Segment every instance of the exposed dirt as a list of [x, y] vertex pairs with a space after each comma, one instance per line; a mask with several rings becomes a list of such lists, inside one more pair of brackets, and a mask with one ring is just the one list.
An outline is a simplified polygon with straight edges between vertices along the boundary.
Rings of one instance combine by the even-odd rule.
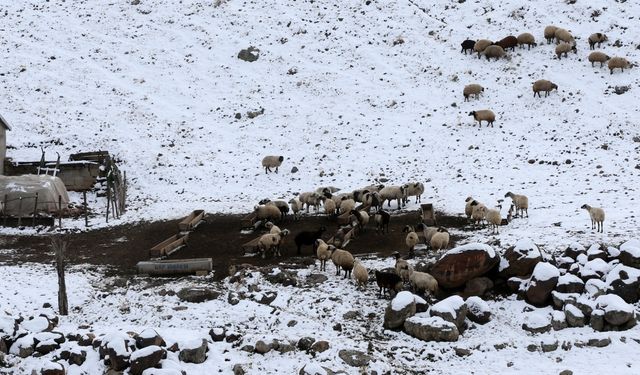
[[[245, 255], [242, 249], [243, 244], [257, 237], [267, 231], [262, 229], [249, 233], [240, 232], [242, 215], [207, 215], [204, 220], [190, 235], [187, 245], [171, 255], [170, 259], [209, 257], [213, 259], [216, 280], [227, 276], [228, 265], [244, 263], [260, 266], [278, 263], [285, 260], [289, 262], [302, 262], [312, 255], [311, 246], [303, 247], [302, 256], [297, 256], [293, 237], [302, 230], [315, 230], [324, 225], [328, 229], [322, 237], [327, 240], [336, 232], [338, 225], [324, 216], [307, 216], [298, 221], [289, 220], [278, 224], [280, 228], [290, 230], [291, 234], [286, 240], [282, 250], [282, 257], [263, 259], [257, 256]], [[69, 243], [67, 253], [69, 264], [85, 264], [109, 266], [113, 273], [123, 275], [136, 273], [135, 266], [137, 262], [149, 259], [149, 249], [160, 242], [178, 232], [178, 220], [170, 221], [144, 222], [90, 231], [66, 234]], [[376, 234], [373, 225], [347, 246], [348, 250], [355, 254], [376, 253], [383, 256], [388, 255], [397, 250], [405, 254], [407, 250], [404, 241], [405, 235], [401, 230], [406, 224], [414, 225], [420, 222], [419, 212], [407, 212], [392, 216], [388, 235]], [[50, 244], [50, 235], [43, 234], [36, 236], [0, 236], [0, 262], [14, 264], [26, 262], [53, 263], [53, 255]], [[437, 215], [440, 225], [450, 228], [466, 229], [466, 219], [461, 217]], [[454, 246], [460, 237], [452, 234], [450, 246]]]

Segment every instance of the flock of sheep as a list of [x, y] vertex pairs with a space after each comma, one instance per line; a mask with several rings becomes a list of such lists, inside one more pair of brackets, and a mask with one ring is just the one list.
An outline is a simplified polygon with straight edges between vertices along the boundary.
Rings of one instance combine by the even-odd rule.
[[[537, 45], [535, 38], [531, 33], [523, 33], [517, 36], [510, 35], [496, 42], [486, 39], [480, 39], [476, 41], [468, 39], [461, 43], [461, 52], [467, 55], [467, 51], [477, 53], [479, 58], [484, 55], [488, 61], [492, 58], [499, 59], [506, 56], [506, 50], [510, 49], [514, 52], [516, 45], [522, 48], [526, 45], [529, 50]], [[577, 46], [575, 38], [568, 30], [555, 26], [547, 26], [544, 30], [544, 37], [548, 43], [556, 42], [555, 54], [560, 61], [563, 56], [567, 57], [569, 52], [577, 53]], [[600, 51], [594, 51], [589, 54], [588, 60], [593, 65], [599, 61], [601, 67], [607, 62], [611, 75], [616, 68], [624, 72], [624, 68], [631, 68], [632, 64], [625, 57], [612, 57]], [[543, 78], [533, 83], [534, 98], [537, 94], [541, 98], [541, 92], [545, 92], [546, 98], [553, 89], [557, 90], [558, 86], [554, 83]], [[473, 111], [469, 113], [480, 126], [484, 120], [492, 127], [496, 118], [495, 113], [488, 109]], [[479, 98], [484, 89], [480, 84], [474, 83], [465, 86], [462, 93], [466, 102], [471, 97]], [[596, 45], [600, 47], [602, 43], [608, 41], [608, 36], [599, 32], [591, 34], [588, 38], [589, 47], [593, 50]]]

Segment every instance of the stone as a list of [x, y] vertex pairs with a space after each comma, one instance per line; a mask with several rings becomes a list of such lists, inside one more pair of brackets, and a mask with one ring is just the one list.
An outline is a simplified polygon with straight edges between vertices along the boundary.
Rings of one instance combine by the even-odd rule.
[[568, 370], [564, 370], [559, 373], [559, 375], [573, 375], [573, 371], [566, 369]]
[[96, 337], [95, 336], [93, 333], [84, 333], [86, 334], [82, 334], [78, 340], [78, 345], [81, 346], [91, 346]]
[[587, 251], [587, 259], [590, 261], [596, 259], [600, 259], [606, 261], [608, 256], [607, 255], [606, 248], [604, 248], [598, 244], [593, 244]]
[[146, 369], [154, 367], [164, 358], [166, 358], [166, 351], [159, 346], [155, 345], [149, 345], [132, 353], [130, 357], [130, 369], [129, 371], [131, 375], [141, 375]]
[[278, 270], [279, 272], [274, 273], [270, 267], [268, 270], [263, 270], [262, 272], [266, 280], [273, 284], [280, 284], [284, 286], [297, 286], [297, 277], [293, 272], [289, 271], [282, 270]]
[[260, 50], [252, 46], [248, 47], [250, 48], [244, 49], [243, 49], [238, 53], [237, 58], [247, 62], [253, 62], [258, 60]]
[[551, 352], [557, 350], [559, 346], [559, 342], [556, 340], [557, 341], [546, 342], [542, 342], [541, 344], [541, 348], [544, 353]]
[[632, 239], [622, 244], [619, 249], [620, 251], [618, 258], [622, 264], [626, 266], [636, 268], [636, 269], [640, 268], [640, 240]]
[[276, 350], [280, 353], [282, 354], [294, 351], [296, 348], [294, 345], [286, 343], [281, 343]]
[[215, 299], [220, 296], [220, 292], [216, 291], [212, 289], [199, 287], [194, 287], [190, 288], [184, 288], [178, 291], [177, 295], [179, 299], [186, 302], [195, 303], [199, 303]]
[[526, 289], [525, 296], [528, 302], [534, 305], [539, 306], [545, 305], [550, 299], [551, 293], [554, 289], [560, 276], [559, 271], [557, 268], [549, 263], [543, 262], [539, 262], [535, 267]]
[[48, 361], [43, 366], [40, 373], [42, 375], [65, 375], [66, 373], [65, 369], [63, 365], [59, 363]]
[[565, 313], [562, 311], [553, 311], [551, 314], [551, 323], [553, 330], [558, 331], [569, 327], [567, 322]]
[[292, 168], [290, 173], [296, 173], [300, 170], [295, 166], [293, 167]]
[[468, 309], [462, 297], [455, 295], [440, 301], [432, 306], [429, 310], [430, 317], [440, 317], [446, 321], [454, 323], [461, 334], [466, 327], [465, 325], [465, 321]]
[[626, 323], [634, 317], [634, 310], [633, 306], [628, 304], [620, 297], [616, 295], [610, 294], [601, 296], [596, 299], [596, 303], [597, 307], [605, 312], [604, 317], [606, 322], [615, 326], [620, 326]]
[[585, 317], [583, 313], [576, 306], [571, 304], [566, 304], [564, 310], [567, 322], [569, 327], [583, 327], [585, 324]]
[[0, 353], [7, 354], [8, 352], [8, 348], [6, 344], [6, 343], [2, 337], [0, 337]]
[[525, 316], [524, 322], [521, 327], [526, 331], [536, 334], [542, 333], [550, 331], [552, 327], [550, 314], [548, 312], [540, 311], [533, 311]]
[[538, 351], [538, 346], [534, 344], [530, 344], [527, 346], [527, 350], [530, 352], [534, 352]]
[[112, 347], [107, 346], [105, 350], [108, 357], [108, 362], [110, 368], [116, 371], [122, 371], [128, 367], [129, 367], [129, 357], [130, 355], [128, 351], [123, 353], [117, 351]]
[[42, 355], [45, 355], [54, 351], [60, 348], [60, 344], [59, 344], [52, 340], [48, 340], [37, 343], [37, 344], [34, 351]]
[[512, 292], [520, 295], [523, 291], [525, 286], [526, 286], [527, 280], [517, 277], [512, 277], [507, 280], [507, 286]]
[[580, 294], [584, 291], [584, 287], [585, 283], [578, 277], [574, 275], [570, 274], [566, 274], [558, 277], [558, 282], [556, 287], [556, 291], [562, 293], [575, 293]]
[[571, 243], [564, 252], [564, 256], [570, 257], [575, 261], [580, 254], [585, 254], [586, 250], [583, 246], [578, 243]]
[[389, 303], [385, 310], [383, 325], [385, 329], [397, 330], [402, 328], [405, 320], [416, 314], [416, 299], [422, 299], [419, 297], [414, 295], [408, 291], [401, 291]]
[[607, 291], [621, 297], [626, 303], [635, 303], [639, 301], [640, 297], [640, 270], [620, 264], [617, 264], [607, 275], [605, 281], [605, 286]]
[[136, 348], [141, 349], [150, 346], [166, 346], [164, 339], [153, 329], [147, 328], [135, 337]]
[[472, 351], [468, 349], [455, 347], [454, 350], [457, 356], [461, 357], [470, 356], [472, 353]]
[[260, 340], [257, 342], [256, 343], [254, 348], [256, 353], [260, 354], [264, 354], [263, 355], [267, 353], [271, 350], [270, 346], [265, 343], [264, 341]]
[[501, 276], [508, 278], [514, 276], [523, 277], [531, 275], [535, 267], [542, 259], [542, 255], [537, 245], [530, 239], [521, 239], [513, 246], [507, 249], [502, 257], [499, 270]]
[[491, 311], [488, 304], [483, 300], [479, 297], [472, 296], [466, 299], [465, 303], [467, 307], [467, 318], [473, 322], [482, 325], [488, 323], [491, 319]]
[[208, 345], [206, 339], [201, 339], [199, 344], [197, 339], [186, 344], [179, 353], [179, 357], [180, 361], [188, 363], [197, 363], [195, 364], [203, 363], [206, 359], [206, 353], [208, 350]]
[[228, 292], [227, 301], [230, 305], [236, 305], [240, 302], [241, 298], [240, 294], [236, 292], [232, 291]]
[[34, 354], [35, 349], [35, 345], [34, 338], [32, 334], [27, 335], [19, 338], [13, 343], [9, 349], [9, 354], [16, 355], [22, 358], [26, 358]]
[[411, 336], [424, 341], [435, 341], [439, 342], [443, 341], [450, 342], [457, 341], [460, 335], [457, 326], [453, 323], [445, 320], [438, 316], [429, 316], [425, 313], [421, 313], [410, 318], [404, 322], [404, 331]]
[[278, 296], [277, 292], [273, 291], [268, 291], [270, 292], [259, 293], [258, 295], [254, 296], [254, 300], [259, 303], [261, 304], [268, 305], [274, 301], [277, 297]]
[[611, 339], [609, 338], [597, 339], [593, 338], [595, 339], [589, 339], [587, 343], [587, 346], [595, 347], [599, 347], [599, 348], [608, 346], [611, 342]]
[[348, 365], [354, 367], [363, 367], [368, 365], [371, 360], [370, 356], [362, 352], [355, 350], [348, 350], [344, 349], [339, 351], [338, 356]]
[[245, 375], [245, 371], [241, 364], [235, 364], [232, 369], [234, 375]]
[[473, 243], [457, 247], [446, 252], [431, 268], [430, 273], [438, 282], [439, 287], [444, 288], [455, 288], [463, 286], [468, 281], [474, 278], [484, 275], [494, 268], [500, 261], [500, 257], [490, 246], [478, 243]]
[[323, 283], [327, 281], [328, 277], [326, 275], [322, 274], [310, 274], [305, 280], [308, 285], [315, 285]]
[[596, 331], [600, 332], [604, 330], [605, 320], [604, 321], [604, 316], [605, 312], [601, 309], [597, 309], [592, 312], [592, 313], [590, 317], [590, 321], [589, 322], [591, 327]]
[[300, 339], [299, 340], [297, 344], [298, 349], [305, 351], [307, 351], [311, 349], [311, 347], [315, 341], [315, 338], [311, 337], [304, 337]]
[[565, 304], [570, 303], [576, 301], [579, 296], [579, 294], [575, 293], [561, 293], [557, 291], [553, 291], [551, 294], [552, 299], [554, 307], [557, 309], [561, 310], [564, 308]]
[[465, 284], [465, 288], [463, 294], [465, 297], [476, 296], [480, 297], [485, 295], [489, 291], [493, 289], [494, 285], [493, 281], [486, 277], [477, 277], [479, 278], [474, 278], [470, 280]]
[[323, 352], [329, 349], [330, 347], [329, 343], [328, 342], [324, 340], [319, 340], [321, 341], [316, 341], [311, 347], [311, 351], [319, 353]]
[[212, 328], [209, 332], [210, 337], [211, 337], [213, 342], [219, 342], [224, 341], [224, 340], [226, 336], [226, 329], [223, 327], [214, 327], [216, 328]]

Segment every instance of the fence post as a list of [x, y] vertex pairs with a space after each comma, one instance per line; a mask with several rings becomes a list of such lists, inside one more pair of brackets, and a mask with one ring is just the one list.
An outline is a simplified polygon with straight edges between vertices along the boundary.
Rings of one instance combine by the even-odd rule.
[[22, 213], [22, 197], [19, 197], [18, 216], [18, 227], [22, 226], [21, 225]]
[[35, 228], [36, 222], [37, 207], [38, 203], [38, 194], [36, 191], [35, 195], [35, 199], [34, 208], [33, 217], [32, 226], [34, 226]]
[[83, 191], [84, 210], [85, 223], [85, 227], [88, 227], [88, 211], [87, 198], [86, 191]]
[[62, 203], [61, 195], [59, 195], [58, 203], [58, 207], [59, 211], [58, 210], [59, 218], [59, 228], [61, 228], [62, 210], [61, 202]]
[[107, 184], [107, 199], [106, 216], [106, 223], [108, 223], [109, 217], [110, 198], [110, 191], [108, 181]]
[[52, 241], [52, 247], [56, 255], [56, 267], [57, 271], [59, 288], [58, 297], [58, 303], [59, 311], [60, 315], [68, 315], [68, 303], [66, 291], [66, 286], [64, 270], [65, 263], [64, 258], [64, 254], [68, 243], [60, 238], [53, 238]]
[[6, 228], [7, 222], [7, 215], [8, 217], [6, 210], [7, 210], [7, 206], [8, 196], [6, 193], [4, 197], [3, 215], [3, 226], [5, 226]]

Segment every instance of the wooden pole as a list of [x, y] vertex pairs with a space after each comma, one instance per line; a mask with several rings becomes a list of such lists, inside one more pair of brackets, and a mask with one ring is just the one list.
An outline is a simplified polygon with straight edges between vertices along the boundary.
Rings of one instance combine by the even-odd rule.
[[68, 303], [66, 291], [66, 286], [64, 270], [65, 263], [64, 256], [65, 251], [68, 243], [60, 238], [53, 238], [52, 241], [52, 247], [55, 252], [56, 256], [56, 269], [57, 271], [59, 288], [58, 299], [59, 315], [68, 315]]
[[61, 228], [62, 211], [62, 207], [61, 203], [62, 203], [61, 195], [59, 195], [58, 204], [59, 212], [58, 210], [59, 220], [59, 228]]
[[8, 196], [6, 193], [4, 197], [3, 214], [3, 226], [5, 226], [6, 228], [7, 222], [7, 211], [6, 213], [7, 207]]
[[88, 227], [88, 211], [87, 196], [86, 191], [83, 191], [83, 198], [85, 223], [85, 227]]
[[108, 223], [109, 217], [110, 198], [110, 193], [109, 184], [107, 181], [107, 199], [106, 216], [106, 223]]
[[123, 212], [127, 211], [126, 210], [126, 202], [127, 190], [128, 186], [127, 185], [127, 181], [126, 170], [122, 173], [124, 174], [123, 189], [122, 209]]
[[19, 197], [18, 217], [18, 227], [22, 226], [21, 225], [22, 213], [22, 197]]
[[35, 228], [36, 222], [37, 209], [38, 201], [38, 194], [36, 191], [35, 195], [35, 199], [34, 208], [33, 217], [32, 226], [34, 226]]

